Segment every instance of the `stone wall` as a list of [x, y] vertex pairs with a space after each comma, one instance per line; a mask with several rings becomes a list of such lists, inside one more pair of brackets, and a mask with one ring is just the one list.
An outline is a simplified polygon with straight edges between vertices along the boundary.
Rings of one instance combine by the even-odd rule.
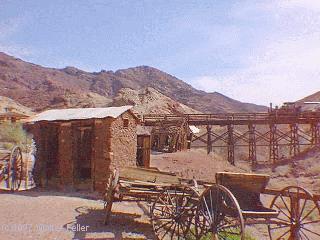
[[102, 192], [105, 190], [105, 185], [110, 174], [110, 166], [112, 159], [110, 154], [111, 150], [110, 143], [110, 132], [109, 128], [110, 124], [110, 120], [106, 119], [97, 119], [94, 123], [94, 130], [92, 143], [93, 147], [92, 156], [92, 176], [94, 184], [94, 190]]
[[[137, 120], [130, 112], [126, 112], [116, 119], [111, 123], [111, 129], [110, 127], [112, 137], [111, 142], [111, 146], [113, 158], [111, 164], [112, 168], [126, 167], [131, 166], [136, 166], [137, 139], [137, 135], [136, 131], [137, 127]], [[125, 121], [124, 119], [128, 119], [128, 127], [124, 126]]]
[[[113, 169], [118, 168], [132, 166], [136, 166], [137, 138], [136, 127], [137, 129], [137, 120], [131, 113], [126, 112], [116, 119], [111, 118], [74, 121], [66, 123], [59, 124], [58, 139], [58, 151], [57, 153], [58, 175], [54, 177], [59, 180], [58, 184], [63, 189], [75, 187], [74, 176], [74, 167], [76, 154], [73, 152], [77, 150], [74, 145], [73, 127], [84, 125], [92, 126], [92, 140], [91, 165], [92, 169], [91, 173], [92, 181], [91, 189], [96, 191], [103, 192], [105, 191], [107, 181]], [[42, 124], [37, 124], [34, 131], [36, 142], [38, 148], [36, 164], [36, 180], [39, 185], [44, 186], [49, 182], [46, 178], [46, 152], [53, 146], [48, 146], [48, 139], [51, 138], [49, 129], [55, 124], [49, 123], [40, 128], [38, 127]], [[124, 126], [127, 120], [129, 126]]]

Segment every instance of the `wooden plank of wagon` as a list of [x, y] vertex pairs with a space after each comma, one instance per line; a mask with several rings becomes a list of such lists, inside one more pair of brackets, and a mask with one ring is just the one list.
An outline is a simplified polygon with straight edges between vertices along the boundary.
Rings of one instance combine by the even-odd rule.
[[226, 172], [219, 172], [217, 173], [216, 174], [216, 181], [217, 183], [225, 186], [232, 189], [233, 190], [239, 190], [251, 192], [255, 192], [259, 193], [263, 192], [267, 185], [269, 181], [270, 177], [269, 175], [261, 174], [240, 173]]
[[157, 171], [157, 170], [141, 168], [133, 167], [129, 167], [125, 168], [120, 169], [120, 180], [138, 181], [155, 183], [168, 184], [172, 184], [172, 185], [176, 184], [180, 184], [180, 182], [179, 178], [171, 173]]

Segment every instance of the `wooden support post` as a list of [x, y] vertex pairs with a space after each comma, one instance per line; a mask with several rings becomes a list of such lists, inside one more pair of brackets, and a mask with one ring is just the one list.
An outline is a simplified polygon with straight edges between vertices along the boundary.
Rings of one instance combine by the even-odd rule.
[[299, 139], [298, 130], [298, 126], [295, 122], [294, 124], [290, 124], [290, 156], [296, 156], [300, 151]]
[[311, 125], [311, 144], [312, 146], [319, 145], [320, 141], [320, 127], [318, 122], [312, 122]]
[[274, 165], [279, 158], [279, 148], [277, 136], [277, 128], [276, 124], [272, 123], [271, 125], [270, 123], [270, 130], [269, 147], [269, 157], [272, 164]]
[[[301, 216], [299, 216], [300, 214], [299, 200], [299, 196], [290, 195], [290, 200], [291, 204], [290, 205], [291, 214], [290, 218], [291, 217], [290, 221], [296, 223], [297, 221]], [[300, 225], [296, 224], [291, 224], [290, 230], [290, 234], [289, 239], [291, 240], [300, 239], [300, 233], [299, 235]]]
[[207, 125], [207, 154], [210, 154], [212, 152], [212, 148], [211, 133], [212, 127], [209, 125]]
[[255, 130], [255, 126], [250, 123], [248, 126], [249, 130], [249, 160], [251, 163], [252, 168], [255, 168], [257, 164], [256, 149], [256, 145]]
[[233, 165], [235, 164], [234, 159], [234, 149], [235, 151], [234, 142], [233, 129], [233, 125], [228, 125], [228, 162], [232, 164]]

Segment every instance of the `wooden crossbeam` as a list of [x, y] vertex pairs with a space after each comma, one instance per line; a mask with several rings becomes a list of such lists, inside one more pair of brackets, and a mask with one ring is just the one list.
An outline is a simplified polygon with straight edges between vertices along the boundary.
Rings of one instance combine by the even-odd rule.
[[192, 139], [192, 142], [194, 142], [198, 140], [199, 140], [205, 143], [206, 144], [207, 144], [207, 140], [202, 138], [205, 136], [207, 136], [207, 133], [205, 133], [199, 136], [196, 136], [196, 138]]
[[239, 133], [236, 131], [234, 131], [235, 136], [234, 141], [234, 142], [238, 142], [238, 140], [242, 140], [246, 142], [247, 143], [249, 143], [249, 138], [246, 138], [246, 135], [249, 135], [249, 131], [247, 131], [244, 133]]
[[308, 142], [309, 142], [310, 146], [312, 142], [312, 141], [311, 137], [302, 131], [298, 131], [298, 137], [303, 139]]
[[213, 144], [214, 143], [220, 140], [221, 140], [226, 143], [228, 143], [227, 139], [224, 138], [228, 135], [228, 132], [224, 132], [223, 134], [219, 135], [218, 135], [214, 133], [211, 134], [217, 138], [213, 139], [211, 143]]
[[291, 135], [291, 131], [285, 132], [280, 131], [282, 130], [277, 129], [277, 133], [281, 133], [276, 135], [278, 136], [277, 140], [278, 142], [282, 140], [287, 140], [285, 141], [290, 142], [291, 138], [290, 133]]
[[255, 129], [256, 136], [257, 134], [256, 142], [260, 142], [260, 140], [266, 140], [264, 141], [269, 142], [269, 138], [268, 137], [270, 133], [270, 131], [265, 132], [267, 133], [262, 133], [256, 130]]

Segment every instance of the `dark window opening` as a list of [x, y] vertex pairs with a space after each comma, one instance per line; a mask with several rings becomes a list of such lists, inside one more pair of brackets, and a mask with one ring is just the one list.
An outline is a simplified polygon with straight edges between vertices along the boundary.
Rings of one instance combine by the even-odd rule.
[[91, 179], [91, 168], [86, 168], [84, 167], [80, 169], [80, 178], [83, 179]]
[[125, 128], [129, 127], [129, 119], [125, 118], [124, 120], [123, 118], [123, 125]]

